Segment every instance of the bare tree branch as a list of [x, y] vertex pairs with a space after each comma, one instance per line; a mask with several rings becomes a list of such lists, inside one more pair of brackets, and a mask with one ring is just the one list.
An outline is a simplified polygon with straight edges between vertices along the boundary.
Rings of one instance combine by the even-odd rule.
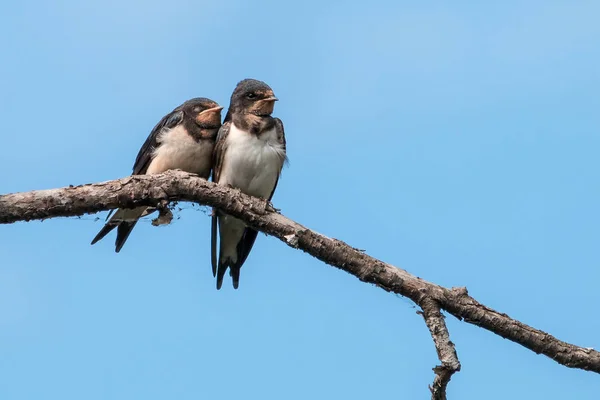
[[454, 344], [450, 340], [449, 333], [439, 306], [435, 301], [428, 297], [424, 297], [420, 303], [423, 312], [417, 312], [422, 315], [431, 334], [441, 365], [434, 367], [433, 370], [436, 374], [433, 384], [430, 388], [432, 395], [432, 400], [446, 400], [446, 388], [451, 378], [454, 373], [460, 371], [461, 366], [457, 356]]
[[456, 288], [448, 289], [416, 277], [404, 270], [378, 260], [339, 240], [327, 237], [309, 229], [281, 215], [267, 201], [245, 195], [238, 190], [228, 188], [180, 171], [170, 171], [163, 174], [150, 176], [138, 175], [112, 181], [64, 188], [11, 194], [0, 196], [0, 223], [4, 224], [57, 217], [74, 216], [122, 207], [131, 208], [142, 205], [159, 206], [166, 201], [190, 201], [219, 208], [234, 216], [243, 220], [251, 227], [278, 238], [290, 246], [304, 251], [324, 262], [350, 273], [362, 281], [374, 284], [387, 291], [408, 297], [422, 308], [424, 318], [431, 333], [442, 365], [435, 368], [436, 376], [432, 389], [432, 396], [445, 396], [445, 387], [453, 373], [461, 369], [453, 344], [452, 346], [440, 308], [459, 319], [483, 328], [539, 354], [544, 354], [562, 365], [600, 373], [600, 353], [590, 348], [584, 348], [561, 341], [549, 334], [529, 326], [483, 305], [468, 295], [466, 288]]

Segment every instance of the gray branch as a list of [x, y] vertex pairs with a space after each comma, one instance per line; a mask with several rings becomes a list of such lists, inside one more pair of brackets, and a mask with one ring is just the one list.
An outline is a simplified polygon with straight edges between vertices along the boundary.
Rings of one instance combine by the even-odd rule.
[[435, 375], [433, 384], [430, 388], [432, 395], [432, 400], [446, 400], [446, 388], [451, 378], [454, 373], [460, 371], [461, 366], [457, 356], [454, 344], [450, 340], [449, 334], [444, 317], [441, 312], [439, 304], [434, 300], [428, 297], [424, 297], [420, 303], [422, 311], [417, 313], [422, 315], [433, 339], [437, 354], [441, 364], [433, 368]]
[[266, 201], [245, 195], [238, 190], [218, 185], [180, 171], [170, 171], [164, 174], [149, 176], [139, 175], [106, 182], [55, 189], [0, 195], [0, 223], [7, 224], [19, 221], [43, 220], [48, 218], [74, 216], [122, 207], [129, 208], [140, 206], [159, 206], [166, 201], [189, 201], [219, 208], [234, 216], [243, 220], [251, 227], [276, 237], [291, 247], [300, 249], [328, 264], [350, 273], [362, 281], [371, 283], [383, 289], [409, 298], [422, 308], [424, 317], [431, 332], [442, 365], [436, 368], [436, 379], [431, 391], [442, 394], [452, 374], [460, 369], [454, 348], [450, 341], [440, 308], [459, 319], [478, 326], [523, 346], [538, 354], [543, 354], [562, 365], [600, 373], [600, 353], [590, 348], [579, 347], [562, 341], [545, 332], [531, 327], [483, 305], [468, 295], [466, 288], [445, 288], [414, 276], [406, 271], [369, 256], [339, 240], [327, 237], [303, 226], [283, 216]]

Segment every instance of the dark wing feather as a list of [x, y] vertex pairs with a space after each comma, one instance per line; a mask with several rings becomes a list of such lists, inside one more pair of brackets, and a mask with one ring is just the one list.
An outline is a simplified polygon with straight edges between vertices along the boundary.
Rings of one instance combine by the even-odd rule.
[[[278, 118], [274, 118], [276, 126], [276, 130], [278, 139], [283, 146], [285, 156], [282, 164], [285, 165], [289, 163], [287, 155], [286, 141], [284, 127], [282, 121]], [[272, 191], [268, 199], [270, 201], [271, 201], [277, 186], [279, 178], [280, 173], [279, 173]]]
[[[226, 139], [230, 130], [231, 122], [225, 122], [220, 128], [217, 135], [215, 146], [213, 153], [213, 164], [212, 181], [218, 183], [220, 177], [224, 155], [226, 148]], [[218, 223], [217, 218], [217, 209], [213, 208], [213, 212], [211, 224], [211, 261], [213, 276], [216, 276], [218, 260], [217, 255], [217, 235], [218, 237], [217, 227]]]
[[152, 159], [152, 155], [158, 144], [157, 139], [160, 133], [165, 129], [170, 129], [180, 124], [183, 120], [183, 111], [179, 108], [176, 109], [161, 119], [153, 129], [141, 148], [134, 163], [133, 170], [133, 175], [145, 174]]
[[[162, 118], [153, 129], [139, 151], [133, 166], [133, 175], [145, 174], [151, 161], [154, 150], [158, 144], [157, 141], [158, 135], [165, 129], [171, 129], [183, 121], [183, 113], [179, 107]], [[117, 228], [117, 237], [115, 243], [116, 247], [115, 251], [119, 252], [127, 240], [137, 221], [116, 221], [108, 220], [114, 210], [111, 210], [107, 217], [108, 222], [105, 225], [92, 241], [92, 245], [99, 241], [115, 228]]]
[[[240, 270], [246, 260], [256, 240], [258, 233], [255, 229], [247, 227], [244, 231], [243, 235], [237, 246], [237, 262], [230, 266], [233, 283], [234, 288], [238, 289]], [[283, 144], [284, 152], [286, 149], [286, 144], [284, 128], [282, 122], [279, 118], [275, 118], [276, 130], [278, 136], [278, 140]], [[278, 183], [279, 177], [279, 173], [278, 175], [275, 184], [268, 200], [271, 201]], [[284, 164], [288, 162], [286, 155], [283, 161]]]
[[223, 157], [225, 153], [226, 147], [226, 139], [229, 133], [231, 125], [231, 122], [225, 122], [219, 129], [217, 135], [213, 152], [213, 164], [212, 181], [218, 184], [219, 180], [223, 161]]

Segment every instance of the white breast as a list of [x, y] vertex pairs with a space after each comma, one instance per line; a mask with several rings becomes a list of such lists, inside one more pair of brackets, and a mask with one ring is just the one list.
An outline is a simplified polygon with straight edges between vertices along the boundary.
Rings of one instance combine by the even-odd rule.
[[268, 198], [274, 187], [282, 167], [285, 156], [283, 145], [278, 141], [275, 127], [269, 131], [263, 132], [260, 136], [254, 135], [239, 129], [232, 123], [227, 137], [226, 148], [219, 180], [219, 184], [228, 184], [241, 190], [245, 193], [257, 197]]
[[154, 152], [153, 159], [146, 173], [149, 174], [160, 173], [170, 169], [180, 169], [184, 171], [197, 174], [207, 179], [210, 173], [213, 145], [210, 141], [203, 141], [199, 142], [195, 140], [186, 132], [182, 125], [163, 132], [157, 137], [158, 145]]

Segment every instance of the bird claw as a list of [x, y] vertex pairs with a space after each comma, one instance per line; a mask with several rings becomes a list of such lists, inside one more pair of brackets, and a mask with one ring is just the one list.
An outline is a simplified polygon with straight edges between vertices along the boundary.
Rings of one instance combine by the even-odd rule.
[[267, 199], [265, 207], [265, 211], [269, 212], [273, 212], [278, 213], [282, 210], [281, 209], [275, 208], [272, 202], [268, 200]]

